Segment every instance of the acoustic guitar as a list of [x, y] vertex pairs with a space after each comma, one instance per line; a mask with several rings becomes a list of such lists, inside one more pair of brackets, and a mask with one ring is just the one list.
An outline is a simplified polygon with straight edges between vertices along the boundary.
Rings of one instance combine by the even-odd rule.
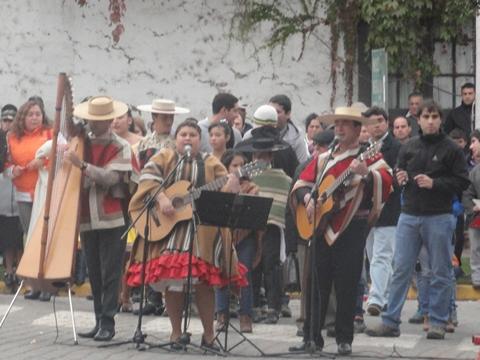
[[[346, 168], [337, 178], [333, 175], [327, 175], [321, 182], [318, 189], [319, 196], [315, 215], [314, 224], [309, 222], [306, 208], [303, 202], [300, 201], [296, 209], [296, 221], [298, 233], [302, 239], [309, 240], [325, 216], [331, 212], [335, 205], [335, 200], [332, 196], [339, 187], [347, 182], [354, 174], [350, 168]], [[356, 158], [360, 161], [363, 161], [369, 158], [372, 158], [377, 155], [381, 146], [381, 143], [377, 142], [371, 145]]]
[[[191, 219], [193, 215], [192, 206], [192, 202], [199, 198], [201, 191], [205, 190], [214, 191], [220, 189], [227, 183], [228, 177], [223, 176], [205, 185], [192, 189], [190, 181], [182, 180], [177, 182], [165, 189], [164, 194], [170, 199], [175, 210], [174, 216], [166, 216], [160, 211], [158, 203], [155, 204], [155, 208], [150, 214], [148, 241], [158, 241], [167, 236], [178, 222]], [[240, 178], [244, 177], [249, 178], [257, 175], [264, 171], [267, 167], [268, 163], [261, 161], [255, 161], [246, 164], [233, 173]], [[137, 233], [144, 237], [145, 225], [147, 220], [146, 211], [140, 217], [135, 226]], [[130, 212], [131, 219], [136, 219], [140, 213], [141, 209]]]

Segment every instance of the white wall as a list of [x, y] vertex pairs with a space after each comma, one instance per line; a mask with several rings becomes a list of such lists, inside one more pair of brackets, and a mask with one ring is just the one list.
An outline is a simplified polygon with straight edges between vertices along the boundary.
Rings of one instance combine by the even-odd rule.
[[[75, 101], [80, 101], [84, 96], [107, 93], [123, 101], [134, 104], [150, 103], [152, 98], [163, 97], [174, 99], [181, 106], [190, 107], [192, 116], [201, 118], [209, 114], [213, 96], [219, 91], [231, 92], [249, 105], [249, 114], [275, 94], [284, 93], [291, 97], [293, 104], [293, 118], [299, 124], [309, 112], [329, 112], [330, 82], [329, 49], [315, 37], [310, 37], [302, 60], [296, 62], [300, 47], [300, 37], [288, 42], [283, 57], [277, 50], [271, 60], [268, 51], [255, 52], [255, 44], [243, 44], [227, 40], [233, 9], [232, 1], [202, 0], [126, 0], [127, 11], [123, 21], [126, 30], [117, 46], [112, 42], [107, 0], [89, 0], [88, 6], [81, 8], [71, 0], [1, 0], [2, 26], [0, 32], [0, 82], [1, 86], [0, 105], [10, 102], [20, 105], [30, 95], [37, 94], [44, 97], [49, 115], [53, 115], [57, 73], [62, 71], [72, 75], [75, 87]], [[337, 104], [345, 104], [343, 83], [339, 75]], [[318, 29], [316, 35], [328, 43], [329, 31], [325, 26]], [[261, 43], [261, 31], [255, 36], [257, 45]]]

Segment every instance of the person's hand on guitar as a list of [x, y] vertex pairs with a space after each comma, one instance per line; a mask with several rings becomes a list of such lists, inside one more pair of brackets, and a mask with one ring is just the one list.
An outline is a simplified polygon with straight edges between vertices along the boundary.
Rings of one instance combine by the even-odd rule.
[[172, 204], [171, 200], [163, 193], [159, 193], [157, 196], [157, 199], [159, 207], [161, 213], [168, 217], [172, 217], [175, 213], [175, 209]]
[[239, 179], [235, 174], [231, 173], [232, 174], [228, 174], [228, 179], [223, 189], [223, 191], [225, 191], [233, 193], [238, 193], [240, 190], [240, 184]]
[[306, 208], [307, 216], [309, 223], [312, 223], [314, 218], [314, 201], [310, 201], [311, 199], [311, 195], [310, 193], [306, 193], [304, 197], [304, 204]]
[[350, 163], [350, 167], [353, 173], [360, 175], [364, 177], [367, 176], [369, 171], [365, 161], [361, 161], [357, 159], [355, 159]]

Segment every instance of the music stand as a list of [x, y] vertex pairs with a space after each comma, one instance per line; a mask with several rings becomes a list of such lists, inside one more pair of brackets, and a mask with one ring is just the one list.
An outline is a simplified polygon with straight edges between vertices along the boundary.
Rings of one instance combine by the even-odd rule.
[[[227, 227], [232, 229], [246, 229], [257, 230], [265, 228], [273, 199], [256, 196], [221, 192], [207, 191], [202, 191], [197, 202], [197, 211], [201, 224], [222, 227]], [[228, 270], [227, 303], [226, 322], [224, 327], [225, 335], [224, 345], [218, 339], [221, 331], [217, 332], [216, 339], [223, 351], [228, 353], [243, 342], [247, 342], [259, 352], [263, 356], [267, 355], [263, 351], [230, 322], [230, 314], [228, 310], [230, 306], [231, 280], [233, 250], [234, 246], [232, 242], [230, 249], [229, 270]], [[243, 338], [237, 343], [229, 348], [228, 345], [228, 329], [230, 328]]]

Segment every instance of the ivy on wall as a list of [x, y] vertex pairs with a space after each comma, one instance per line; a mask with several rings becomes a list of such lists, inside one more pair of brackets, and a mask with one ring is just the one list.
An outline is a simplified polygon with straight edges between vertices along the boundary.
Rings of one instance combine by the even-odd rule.
[[[391, 70], [400, 73], [404, 79], [413, 80], [417, 89], [421, 89], [429, 83], [434, 75], [438, 73], [438, 68], [433, 58], [435, 41], [466, 43], [466, 27], [473, 24], [477, 2], [470, 0], [324, 0], [237, 0], [236, 5], [236, 13], [232, 22], [232, 35], [242, 41], [246, 41], [257, 32], [259, 26], [270, 27], [266, 40], [262, 47], [271, 51], [279, 46], [284, 52], [286, 43], [291, 37], [301, 35], [302, 45], [297, 60], [301, 59], [310, 36], [314, 34], [316, 28], [322, 24], [330, 27], [330, 77], [332, 88], [330, 103], [333, 107], [337, 88], [337, 74], [343, 63], [342, 73], [346, 88], [346, 101], [351, 104], [353, 97], [353, 83], [356, 60], [358, 22], [363, 21], [368, 25], [368, 38], [367, 49], [378, 48], [385, 48], [389, 56], [389, 66]], [[338, 53], [339, 42], [343, 40], [344, 58], [339, 58]]]

